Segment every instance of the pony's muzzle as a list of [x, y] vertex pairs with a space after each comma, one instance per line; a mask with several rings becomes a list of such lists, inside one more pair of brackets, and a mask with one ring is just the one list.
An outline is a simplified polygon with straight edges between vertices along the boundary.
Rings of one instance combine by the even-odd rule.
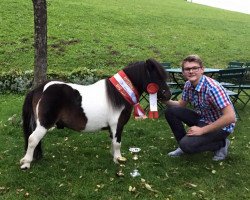
[[158, 99], [161, 101], [165, 101], [170, 100], [171, 96], [172, 95], [170, 90], [162, 90], [158, 93], [161, 93], [158, 95]]

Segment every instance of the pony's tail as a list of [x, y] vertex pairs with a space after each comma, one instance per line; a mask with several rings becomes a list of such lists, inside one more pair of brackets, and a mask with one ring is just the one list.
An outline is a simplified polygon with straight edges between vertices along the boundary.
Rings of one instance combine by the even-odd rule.
[[[25, 151], [26, 151], [28, 147], [28, 143], [29, 137], [33, 132], [36, 128], [36, 123], [33, 108], [33, 97], [35, 93], [35, 90], [31, 90], [26, 96], [23, 106], [22, 118], [23, 122], [23, 129], [25, 144]], [[41, 158], [42, 156], [42, 149], [41, 142], [39, 142], [39, 143], [35, 149], [34, 152], [33, 159], [37, 160]]]

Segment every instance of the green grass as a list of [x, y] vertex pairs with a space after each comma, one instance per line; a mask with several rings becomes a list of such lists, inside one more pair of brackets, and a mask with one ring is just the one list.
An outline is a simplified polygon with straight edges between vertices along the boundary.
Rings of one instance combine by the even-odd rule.
[[[160, 61], [170, 61], [177, 66], [182, 59], [189, 54], [199, 54], [204, 60], [208, 67], [223, 68], [231, 60], [249, 61], [250, 41], [249, 31], [250, 27], [250, 15], [213, 8], [180, 0], [138, 0], [134, 1], [128, 0], [48, 0], [48, 65], [49, 69], [70, 71], [76, 67], [99, 68], [113, 72], [133, 61], [142, 60], [152, 57]], [[22, 0], [1, 0], [0, 5], [1, 9], [0, 44], [0, 71], [7, 71], [18, 68], [24, 70], [33, 68], [33, 12], [32, 1]]]
[[[250, 165], [249, 152], [250, 145], [249, 106], [243, 111], [239, 111], [243, 120], [238, 122], [235, 132], [230, 136], [231, 142], [228, 158], [222, 162], [215, 162], [211, 160], [213, 155], [209, 152], [190, 156], [186, 155], [179, 158], [166, 157], [166, 153], [173, 149], [176, 145], [169, 128], [163, 117], [158, 120], [133, 121], [132, 117], [125, 127], [122, 142], [122, 154], [128, 159], [124, 169], [125, 177], [116, 177], [118, 166], [113, 163], [110, 153], [110, 140], [107, 132], [87, 133], [79, 133], [68, 130], [54, 130], [48, 133], [43, 140], [44, 156], [42, 160], [32, 163], [31, 169], [26, 171], [20, 170], [19, 161], [24, 154], [22, 132], [20, 124], [21, 107], [24, 97], [17, 95], [0, 95], [0, 110], [0, 199], [14, 200], [27, 198], [36, 200], [41, 199], [153, 199], [168, 199], [172, 200], [185, 199], [249, 199], [250, 193], [249, 169]], [[138, 162], [133, 160], [128, 148], [132, 146], [136, 146], [142, 148]], [[129, 173], [134, 169], [135, 165], [139, 166], [141, 177], [132, 178]], [[145, 188], [145, 184], [141, 182], [141, 178], [145, 179], [146, 183], [150, 184], [158, 192], [153, 192]], [[136, 192], [129, 192], [129, 186], [136, 187]], [[17, 118], [7, 120], [15, 114]]]
[[[38, 162], [34, 162], [30, 170], [26, 171], [19, 170], [19, 160], [24, 156], [22, 132], [20, 124], [20, 118], [23, 96], [9, 94], [0, 96], [0, 199], [67, 199], [168, 199], [172, 200], [185, 199], [250, 199], [249, 170], [250, 166], [249, 151], [250, 145], [249, 106], [239, 113], [243, 120], [238, 122], [235, 132], [231, 137], [230, 153], [228, 159], [219, 163], [211, 161], [212, 153], [205, 153], [177, 158], [168, 158], [165, 153], [174, 149], [176, 144], [170, 130], [163, 117], [156, 121], [147, 120], [138, 122], [131, 119], [124, 130], [122, 149], [123, 154], [128, 160], [124, 169], [125, 177], [121, 178], [116, 177], [118, 166], [113, 163], [112, 158], [109, 152], [110, 140], [107, 132], [91, 133], [77, 133], [66, 129], [49, 132], [43, 140], [44, 146], [44, 158]], [[242, 14], [194, 4], [181, 0], [139, 0], [135, 1], [123, 0], [49, 0], [48, 5], [48, 59], [49, 69], [64, 71], [71, 71], [77, 67], [83, 67], [104, 69], [111, 73], [133, 61], [146, 59], [152, 57], [160, 61], [172, 61], [175, 66], [188, 54], [198, 53], [204, 60], [206, 65], [210, 67], [223, 67], [231, 60], [249, 61], [250, 25], [250, 15]], [[33, 68], [33, 18], [32, 1], [20, 0], [1, 0], [0, 31], [0, 72], [15, 69], [27, 70]], [[141, 148], [140, 157], [137, 163], [142, 177], [132, 178], [129, 174], [136, 166], [128, 149], [132, 146], [137, 146]], [[145, 188], [142, 178], [158, 192], [153, 192]], [[129, 186], [136, 187], [136, 192], [129, 192]]]

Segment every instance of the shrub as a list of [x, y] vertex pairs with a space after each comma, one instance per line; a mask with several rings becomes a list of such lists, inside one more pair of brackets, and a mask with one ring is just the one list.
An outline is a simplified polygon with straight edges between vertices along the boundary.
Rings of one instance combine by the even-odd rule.
[[[32, 87], [33, 77], [33, 70], [25, 71], [24, 72], [19, 70], [12, 70], [8, 72], [4, 72], [0, 74], [0, 93], [5, 93], [9, 92], [16, 93], [23, 93], [25, 92]], [[88, 85], [93, 83], [100, 79], [108, 77], [108, 75], [103, 72], [104, 71], [94, 69], [82, 68], [77, 68], [71, 72], [68, 73], [64, 72], [59, 72], [51, 70], [48, 70], [47, 75], [47, 79], [50, 80], [61, 80], [66, 82], [70, 82], [79, 84]]]

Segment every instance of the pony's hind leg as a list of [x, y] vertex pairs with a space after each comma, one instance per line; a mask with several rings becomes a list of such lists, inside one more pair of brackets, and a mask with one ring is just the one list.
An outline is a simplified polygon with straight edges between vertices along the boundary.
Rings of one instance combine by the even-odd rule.
[[25, 156], [20, 160], [21, 168], [22, 169], [29, 169], [30, 167], [30, 163], [31, 163], [33, 159], [34, 151], [36, 147], [41, 140], [45, 135], [47, 131], [48, 130], [39, 124], [41, 123], [37, 123], [37, 127], [36, 128], [33, 132], [29, 137], [28, 142], [28, 147]]

